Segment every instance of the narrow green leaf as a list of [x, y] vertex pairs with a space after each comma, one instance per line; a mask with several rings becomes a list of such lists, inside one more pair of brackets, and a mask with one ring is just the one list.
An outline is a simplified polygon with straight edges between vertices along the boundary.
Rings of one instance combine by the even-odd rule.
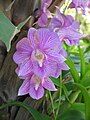
[[55, 78], [51, 77], [51, 79], [56, 86], [60, 87], [60, 82], [59, 78]]
[[80, 74], [81, 72], [81, 78], [84, 76], [85, 72], [85, 60], [83, 51], [79, 46], [79, 54], [80, 58], [81, 70]]
[[80, 84], [75, 84], [81, 91], [83, 95], [85, 103], [85, 116], [86, 120], [90, 120], [90, 96], [88, 92], [85, 87]]
[[17, 27], [18, 30], [20, 30], [28, 21], [31, 17], [30, 15], [26, 20], [20, 23]]
[[9, 106], [15, 106], [13, 105], [23, 107], [25, 109], [32, 115], [35, 120], [50, 120], [49, 116], [45, 115], [44, 115], [40, 113], [36, 110], [24, 103], [15, 101], [10, 101], [12, 102], [9, 102], [0, 106], [0, 110], [5, 108]]
[[90, 86], [90, 70], [88, 70], [85, 74], [81, 80], [81, 82], [80, 82], [83, 86], [88, 87]]
[[70, 101], [68, 95], [69, 97], [69, 95], [66, 87], [63, 83], [62, 86], [65, 96], [68, 101], [69, 103]]
[[[64, 104], [61, 104], [59, 113], [59, 117], [62, 117], [60, 116], [67, 112], [70, 108], [71, 106], [75, 101], [78, 97], [80, 93], [80, 90], [76, 90], [78, 91], [73, 92], [69, 95], [69, 99], [70, 101], [69, 103], [66, 99], [63, 103]], [[62, 120], [62, 119], [61, 118], [61, 120]]]
[[70, 72], [75, 82], [78, 83], [79, 81], [79, 75], [72, 60], [69, 58], [67, 58], [66, 63], [69, 67], [70, 68]]

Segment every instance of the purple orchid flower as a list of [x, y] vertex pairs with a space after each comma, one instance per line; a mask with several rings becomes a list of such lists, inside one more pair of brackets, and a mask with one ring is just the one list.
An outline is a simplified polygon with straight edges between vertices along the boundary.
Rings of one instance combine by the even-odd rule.
[[19, 89], [18, 95], [21, 96], [29, 93], [29, 94], [33, 99], [37, 99], [37, 100], [43, 97], [44, 95], [44, 89], [46, 89], [50, 91], [56, 91], [57, 90], [54, 85], [52, 81], [51, 81], [49, 77], [45, 77], [42, 79], [34, 74], [31, 74], [27, 77], [26, 78], [23, 83]]
[[42, 0], [41, 5], [41, 7], [39, 11], [39, 15], [40, 17], [38, 19], [38, 24], [40, 27], [44, 27], [47, 26], [48, 22], [48, 18], [52, 17], [51, 16], [51, 14], [49, 10], [48, 9], [48, 8], [52, 2], [52, 0]]
[[56, 10], [57, 8], [56, 12], [56, 16], [54, 16], [51, 20], [49, 27], [50, 29], [56, 32], [57, 32], [58, 35], [60, 39], [60, 41], [64, 41], [69, 45], [77, 45], [79, 43], [79, 39], [82, 38], [82, 33], [81, 35], [78, 31], [79, 27], [79, 23], [73, 19], [74, 18], [70, 15], [66, 15], [66, 16], [60, 12], [59, 8], [57, 6]]
[[81, 8], [83, 12], [84, 15], [85, 13], [85, 9], [87, 6], [87, 4], [89, 0], [72, 0], [72, 1], [69, 7], [71, 8], [75, 8], [77, 11], [77, 8]]
[[90, 10], [90, 1], [87, 2], [87, 6]]
[[18, 64], [19, 68], [18, 72], [18, 76], [21, 77], [25, 76], [31, 73], [32, 72], [38, 76], [42, 78], [45, 76], [50, 76], [55, 77], [57, 78], [60, 74], [62, 69], [63, 70], [67, 70], [68, 68], [64, 61], [65, 61], [66, 53], [62, 47], [62, 45], [57, 34], [58, 33], [53, 32], [46, 28], [42, 28], [38, 29], [30, 28], [28, 34], [28, 36], [19, 41], [16, 46], [17, 51], [15, 53], [13, 57], [14, 61]]

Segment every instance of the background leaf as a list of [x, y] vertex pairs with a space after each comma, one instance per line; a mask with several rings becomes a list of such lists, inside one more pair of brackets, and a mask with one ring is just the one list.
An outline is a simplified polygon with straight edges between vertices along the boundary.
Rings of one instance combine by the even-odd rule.
[[66, 62], [70, 69], [70, 72], [75, 82], [78, 83], [79, 79], [79, 75], [72, 60], [69, 58], [67, 58]]
[[13, 35], [14, 34], [17, 32], [16, 29], [16, 28], [11, 22], [4, 14], [3, 12], [0, 12], [0, 40], [1, 38], [2, 42], [3, 40], [6, 45], [8, 49], [9, 47], [9, 42]]
[[88, 92], [85, 87], [79, 84], [76, 84], [76, 85], [81, 91], [83, 95], [85, 103], [85, 116], [86, 120], [90, 120], [90, 96]]
[[0, 106], [0, 110], [10, 106], [15, 106], [13, 105], [17, 106], [22, 107], [28, 111], [33, 117], [35, 120], [50, 120], [50, 118], [46, 115], [44, 115], [40, 113], [36, 110], [29, 106], [24, 103], [20, 102], [12, 101], [13, 102], [9, 102], [6, 104], [2, 104], [4, 105]]
[[69, 110], [64, 114], [62, 115], [60, 119], [63, 120], [85, 120], [83, 115], [80, 111], [76, 110]]
[[20, 32], [20, 30], [28, 21], [31, 17], [30, 15], [25, 21], [24, 21], [20, 23], [17, 27], [13, 25], [9, 19], [5, 16], [3, 12], [0, 12], [0, 38], [6, 45], [9, 50], [10, 47], [10, 43], [11, 41], [18, 32]]

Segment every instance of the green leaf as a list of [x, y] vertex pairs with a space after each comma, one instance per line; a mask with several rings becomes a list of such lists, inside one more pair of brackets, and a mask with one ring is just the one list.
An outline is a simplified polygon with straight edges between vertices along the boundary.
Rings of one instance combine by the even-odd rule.
[[79, 46], [79, 52], [80, 58], [81, 70], [81, 78], [84, 76], [85, 72], [85, 60], [83, 51]]
[[72, 104], [72, 105], [70, 109], [72, 109], [80, 111], [83, 113], [85, 113], [85, 104], [83, 103], [76, 103]]
[[76, 110], [69, 110], [64, 114], [62, 115], [60, 119], [63, 120], [85, 120], [84, 117], [84, 116], [80, 111]]
[[[71, 107], [74, 102], [75, 102], [78, 97], [80, 93], [80, 90], [76, 90], [78, 91], [72, 92], [69, 96], [69, 101], [71, 102], [69, 102], [66, 100], [61, 104], [59, 114], [60, 119], [61, 117], [61, 115], [65, 114]], [[61, 118], [61, 120], [62, 120], [62, 119]]]
[[18, 30], [20, 30], [28, 21], [31, 17], [30, 15], [26, 20], [20, 23], [17, 27]]
[[79, 75], [72, 60], [69, 58], [67, 58], [66, 63], [69, 67], [70, 68], [70, 72], [75, 82], [78, 83], [79, 81]]
[[4, 103], [1, 107], [0, 105], [0, 110], [5, 108], [9, 106], [15, 106], [13, 105], [23, 107], [25, 109], [32, 115], [35, 120], [50, 120], [49, 116], [45, 115], [44, 115], [40, 113], [36, 110], [26, 104], [21, 102], [20, 102], [13, 101], [9, 102], [5, 104]]
[[52, 77], [51, 77], [51, 79], [56, 86], [60, 87], [60, 81], [58, 77], [57, 79]]
[[89, 69], [83, 77], [81, 81], [81, 84], [86, 87], [90, 87], [90, 71]]
[[75, 84], [81, 91], [83, 95], [85, 103], [85, 117], [86, 119], [84, 120], [90, 120], [90, 96], [88, 92], [85, 87], [80, 84]]
[[65, 85], [63, 83], [62, 86], [65, 96], [68, 101], [69, 102], [70, 102], [69, 97], [68, 98], [69, 94], [69, 93]]
[[0, 13], [0, 39], [5, 42], [5, 43], [8, 49], [9, 47], [9, 43], [12, 38], [12, 36], [14, 36], [18, 31], [16, 28], [6, 16], [1, 12]]
[[13, 25], [9, 19], [5, 16], [3, 12], [0, 12], [0, 38], [6, 45], [9, 50], [10, 46], [10, 43], [11, 41], [17, 33], [19, 33], [21, 28], [24, 26], [31, 17], [31, 16], [26, 19], [25, 21], [20, 23], [17, 27]]

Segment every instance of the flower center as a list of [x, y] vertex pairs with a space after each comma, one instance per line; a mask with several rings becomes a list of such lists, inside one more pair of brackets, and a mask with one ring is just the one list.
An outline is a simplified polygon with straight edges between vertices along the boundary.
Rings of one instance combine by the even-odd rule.
[[32, 56], [34, 60], [38, 62], [39, 66], [42, 67], [44, 58], [44, 54], [40, 51], [38, 49], [35, 51], [33, 51]]
[[41, 80], [38, 76], [34, 75], [35, 85], [35, 90], [38, 90], [39, 86], [40, 86]]

